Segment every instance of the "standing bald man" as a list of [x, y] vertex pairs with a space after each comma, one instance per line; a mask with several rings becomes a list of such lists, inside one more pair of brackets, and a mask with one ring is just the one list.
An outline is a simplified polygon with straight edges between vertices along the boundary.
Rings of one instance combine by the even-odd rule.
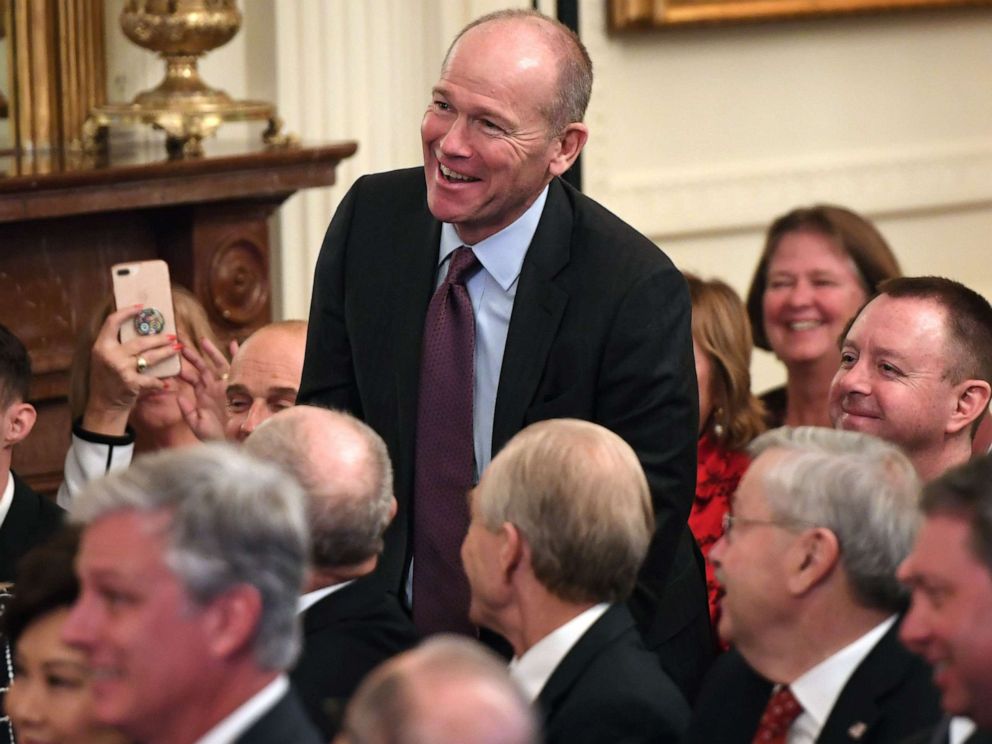
[[[694, 492], [697, 406], [687, 287], [676, 268], [652, 242], [559, 178], [576, 161], [590, 134], [582, 119], [591, 92], [592, 70], [587, 52], [570, 29], [532, 10], [513, 10], [487, 15], [464, 28], [449, 49], [421, 125], [425, 167], [361, 177], [344, 199], [331, 222], [317, 263], [300, 400], [347, 410], [370, 424], [387, 442], [395, 467], [399, 513], [388, 535], [380, 569], [417, 611], [431, 604], [427, 630], [467, 630], [468, 586], [456, 551], [468, 519], [464, 496], [502, 446], [518, 431], [534, 421], [565, 416], [593, 421], [615, 431], [633, 447], [647, 473], [658, 527], [631, 603], [653, 648], [667, 646], [673, 677], [696, 677], [710, 642], [704, 582], [685, 525]], [[444, 488], [433, 482], [449, 466], [455, 473]], [[458, 330], [445, 326], [445, 314], [461, 318]], [[435, 313], [436, 304], [451, 301], [444, 313]]]

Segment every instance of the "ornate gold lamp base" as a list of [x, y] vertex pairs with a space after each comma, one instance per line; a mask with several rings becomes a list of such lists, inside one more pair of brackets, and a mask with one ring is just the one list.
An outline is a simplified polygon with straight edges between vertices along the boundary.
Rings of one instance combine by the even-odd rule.
[[109, 128], [113, 123], [148, 124], [165, 132], [167, 150], [171, 158], [195, 157], [203, 154], [202, 140], [212, 135], [224, 121], [264, 120], [269, 123], [262, 136], [264, 143], [283, 146], [297, 143], [295, 136], [281, 133], [282, 122], [273, 105], [261, 101], [233, 100], [224, 92], [207, 86], [198, 74], [197, 59], [207, 51], [225, 43], [236, 34], [242, 20], [234, 0], [176, 0], [166, 3], [155, 0], [128, 0], [121, 12], [121, 26], [128, 38], [141, 46], [159, 52], [166, 63], [166, 77], [155, 89], [140, 93], [131, 104], [106, 104], [93, 108], [83, 126], [83, 148], [89, 152], [104, 150], [107, 144]]
[[282, 132], [282, 120], [277, 116], [275, 106], [264, 102], [246, 100], [199, 104], [194, 108], [177, 107], [174, 103], [162, 105], [131, 103], [106, 104], [94, 108], [83, 125], [83, 147], [88, 152], [97, 152], [106, 149], [110, 125], [116, 123], [149, 125], [166, 133], [166, 148], [170, 158], [197, 157], [203, 154], [202, 140], [212, 135], [223, 122], [263, 120], [269, 123], [262, 135], [264, 143], [275, 146], [290, 146], [298, 143], [296, 136]]

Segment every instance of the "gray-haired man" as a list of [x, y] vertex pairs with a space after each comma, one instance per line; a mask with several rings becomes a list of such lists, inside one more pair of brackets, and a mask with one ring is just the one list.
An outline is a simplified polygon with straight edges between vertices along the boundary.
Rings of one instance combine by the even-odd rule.
[[94, 708], [97, 719], [146, 744], [316, 744], [320, 740], [290, 689], [284, 671], [294, 662], [299, 645], [296, 609], [308, 549], [302, 492], [288, 475], [223, 443], [167, 451], [137, 460], [130, 469], [91, 483], [73, 505], [73, 518], [87, 523], [76, 564], [82, 591], [63, 629], [64, 640], [85, 652], [93, 671]]

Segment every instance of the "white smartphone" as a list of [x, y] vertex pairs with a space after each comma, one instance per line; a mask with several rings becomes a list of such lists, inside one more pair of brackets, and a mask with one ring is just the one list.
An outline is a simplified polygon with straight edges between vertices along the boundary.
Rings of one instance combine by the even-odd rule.
[[[123, 343], [140, 336], [176, 333], [175, 321], [168, 265], [162, 260], [143, 261], [115, 264], [111, 269], [114, 294], [117, 309], [140, 304], [144, 307], [134, 319], [121, 327], [120, 339]], [[158, 377], [170, 377], [180, 374], [180, 357], [178, 353], [148, 368], [146, 372]]]

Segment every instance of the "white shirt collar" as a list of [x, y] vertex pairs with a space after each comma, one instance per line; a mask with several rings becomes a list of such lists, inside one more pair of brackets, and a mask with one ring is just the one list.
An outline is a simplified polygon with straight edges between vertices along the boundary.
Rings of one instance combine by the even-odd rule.
[[354, 583], [354, 579], [337, 584], [321, 588], [301, 595], [298, 600], [298, 614], [301, 614], [325, 597], [342, 589], [350, 584]]
[[[472, 246], [473, 251], [483, 267], [504, 290], [508, 291], [519, 275], [527, 251], [535, 233], [542, 214], [550, 186], [545, 186], [536, 200], [518, 219], [500, 231]], [[440, 246], [438, 263], [439, 267], [451, 252], [466, 243], [460, 239], [454, 226], [449, 223], [442, 223]]]
[[0, 498], [0, 526], [2, 526], [12, 504], [14, 491], [14, 479], [9, 469], [7, 472], [7, 484]]
[[571, 649], [586, 632], [609, 608], [609, 603], [600, 603], [586, 610], [553, 631], [536, 643], [521, 656], [513, 659], [509, 665], [509, 673], [521, 687], [528, 700], [534, 702], [554, 671]]
[[273, 708], [289, 690], [288, 676], [281, 674], [242, 704], [199, 739], [195, 744], [229, 744], [234, 741]]
[[973, 734], [977, 727], [974, 721], [966, 717], [960, 716], [954, 716], [950, 722], [948, 740], [948, 744], [963, 744]]
[[873, 629], [806, 672], [789, 685], [791, 691], [803, 708], [803, 712], [790, 729], [789, 743], [815, 741], [848, 680], [864, 659], [896, 621], [896, 615], [892, 615]]

